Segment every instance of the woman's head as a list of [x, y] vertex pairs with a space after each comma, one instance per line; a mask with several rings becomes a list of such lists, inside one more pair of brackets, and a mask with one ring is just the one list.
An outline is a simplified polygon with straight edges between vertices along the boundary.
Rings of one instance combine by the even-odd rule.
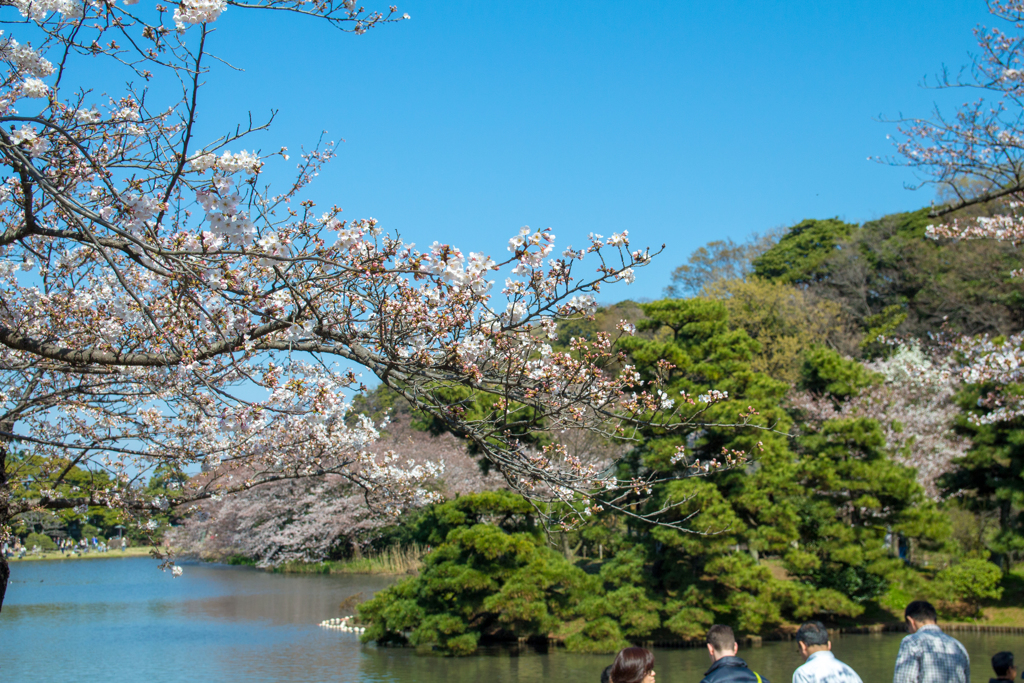
[[629, 647], [620, 651], [616, 657], [611, 670], [611, 677], [612, 683], [654, 683], [654, 656], [648, 649], [636, 647]]

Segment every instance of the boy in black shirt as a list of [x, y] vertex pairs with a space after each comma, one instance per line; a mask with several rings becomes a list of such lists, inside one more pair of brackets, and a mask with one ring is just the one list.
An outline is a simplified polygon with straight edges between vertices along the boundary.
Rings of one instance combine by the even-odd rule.
[[1016, 670], [1014, 664], [1013, 653], [1006, 651], [995, 654], [991, 660], [993, 669], [996, 674], [996, 678], [990, 679], [990, 683], [996, 683], [1000, 681], [1013, 681], [1016, 677]]

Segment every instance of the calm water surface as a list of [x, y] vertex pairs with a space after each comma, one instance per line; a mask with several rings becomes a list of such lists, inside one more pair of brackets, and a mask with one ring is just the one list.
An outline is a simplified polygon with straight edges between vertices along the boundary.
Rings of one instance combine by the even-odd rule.
[[[7, 598], [0, 619], [0, 679], [3, 683], [130, 681], [158, 680], [164, 683], [203, 681], [262, 683], [294, 682], [397, 683], [596, 683], [609, 657], [567, 654], [563, 651], [514, 655], [502, 650], [460, 660], [418, 655], [411, 650], [361, 646], [354, 635], [318, 628], [319, 621], [340, 615], [340, 601], [360, 592], [366, 598], [389, 583], [387, 578], [359, 576], [288, 576], [219, 565], [185, 565], [185, 574], [176, 580], [156, 569], [156, 562], [143, 558], [13, 563]], [[900, 634], [844, 636], [834, 642], [835, 654], [855, 668], [866, 683], [891, 680]], [[775, 683], [788, 683], [800, 660], [792, 643], [772, 643], [740, 653], [754, 669]], [[708, 664], [705, 653], [695, 650], [656, 650], [657, 683], [698, 683]], [[1024, 658], [1024, 636], [957, 634], [972, 656], [972, 681], [984, 683], [990, 676], [988, 657], [1005, 648]]]

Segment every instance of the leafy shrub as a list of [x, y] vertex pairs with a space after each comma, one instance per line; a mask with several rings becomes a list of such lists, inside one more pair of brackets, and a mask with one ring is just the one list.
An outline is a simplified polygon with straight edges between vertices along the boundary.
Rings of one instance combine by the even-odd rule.
[[974, 558], [964, 560], [941, 571], [936, 577], [937, 587], [948, 598], [964, 601], [972, 607], [974, 615], [979, 611], [981, 601], [987, 599], [997, 600], [1002, 597], [1003, 589], [999, 585], [1002, 579], [1002, 573], [999, 567], [984, 559]]
[[24, 545], [30, 549], [34, 546], [39, 546], [42, 550], [47, 551], [56, 550], [57, 546], [50, 537], [40, 533], [30, 533], [25, 538]]

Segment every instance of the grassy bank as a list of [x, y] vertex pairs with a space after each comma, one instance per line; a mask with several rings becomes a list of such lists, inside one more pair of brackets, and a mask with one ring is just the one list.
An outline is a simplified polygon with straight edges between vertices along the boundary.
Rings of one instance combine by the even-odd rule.
[[149, 556], [151, 548], [150, 546], [127, 547], [124, 551], [119, 549], [103, 553], [97, 552], [75, 555], [68, 553], [62, 555], [59, 551], [47, 551], [34, 554], [28, 554], [23, 558], [12, 557], [8, 558], [8, 562], [17, 562], [47, 560], [77, 560], [110, 559], [129, 557]]
[[[982, 601], [980, 614], [970, 617], [956, 614], [965, 607], [962, 603], [938, 600], [933, 596], [910, 593], [897, 582], [891, 584], [885, 594], [865, 604], [865, 612], [856, 618], [842, 618], [829, 622], [829, 628], [844, 633], [905, 633], [903, 609], [910, 601], [923, 597], [936, 603], [940, 613], [939, 625], [956, 638], [959, 632], [988, 633], [1020, 633], [1024, 628], [1024, 594], [1024, 568], [1018, 568], [1005, 575], [1002, 582], [1003, 594], [999, 600]], [[784, 622], [759, 634], [747, 633], [742, 640], [748, 645], [757, 645], [764, 641], [792, 639], [801, 622]], [[673, 639], [666, 640], [655, 637], [649, 641], [658, 647], [703, 646], [703, 639], [688, 641]]]
[[417, 573], [422, 565], [421, 559], [425, 552], [423, 548], [415, 544], [407, 547], [394, 547], [360, 557], [343, 560], [314, 563], [290, 562], [277, 567], [275, 571], [281, 573], [349, 574], [405, 575]]
[[[927, 599], [936, 604], [940, 614], [940, 622], [954, 628], [967, 626], [1024, 628], [1024, 580], [1024, 567], [1019, 567], [1004, 575], [1000, 585], [1003, 590], [1002, 597], [997, 600], [981, 600], [979, 613], [973, 614], [969, 605], [955, 600], [943, 600], [937, 596], [928, 574], [921, 575], [905, 584], [897, 580], [891, 582], [885, 593], [874, 600], [865, 603], [865, 612], [856, 618], [844, 618], [836, 620], [835, 625], [840, 629], [858, 632], [862, 629], [882, 631], [900, 627], [903, 623], [903, 610], [910, 601], [917, 599]], [[783, 624], [778, 632], [794, 633], [799, 624]]]

